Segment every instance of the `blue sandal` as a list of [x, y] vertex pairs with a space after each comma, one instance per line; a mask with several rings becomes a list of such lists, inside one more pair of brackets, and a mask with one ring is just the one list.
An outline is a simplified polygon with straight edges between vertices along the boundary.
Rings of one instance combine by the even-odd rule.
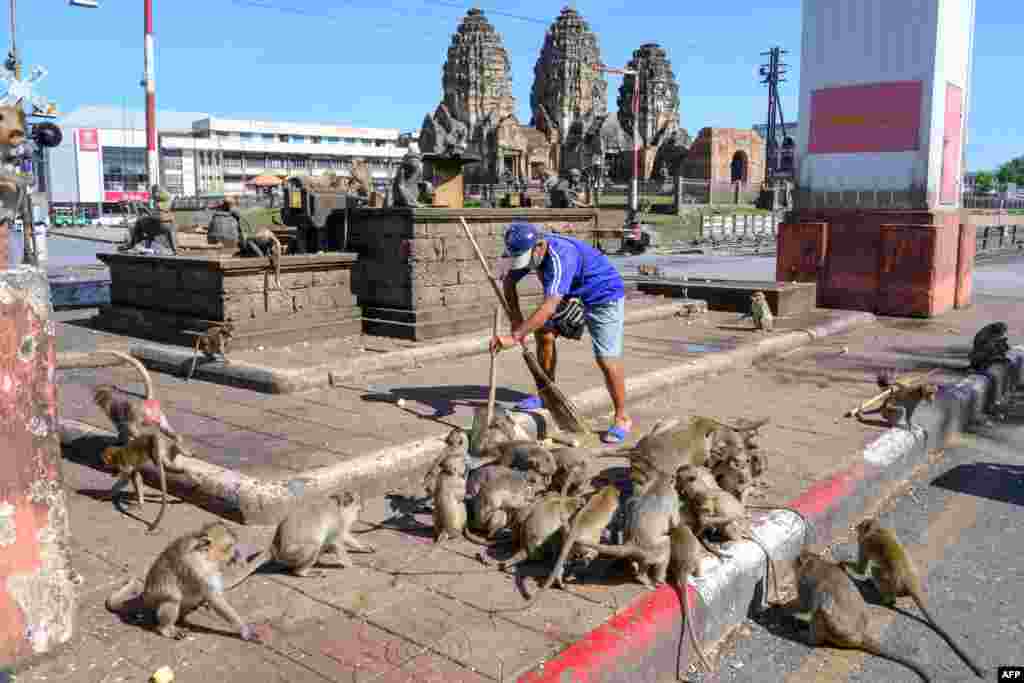
[[539, 396], [529, 396], [516, 404], [516, 409], [522, 411], [533, 411], [543, 409], [543, 403]]
[[616, 444], [624, 442], [629, 433], [630, 429], [625, 429], [617, 425], [614, 425], [609, 428], [602, 439], [604, 443], [612, 444]]

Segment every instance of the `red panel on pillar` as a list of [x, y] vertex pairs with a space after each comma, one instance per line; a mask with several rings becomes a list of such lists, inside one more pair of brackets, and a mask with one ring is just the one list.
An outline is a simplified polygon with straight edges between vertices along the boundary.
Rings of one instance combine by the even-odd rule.
[[817, 282], [819, 270], [823, 265], [827, 249], [828, 223], [782, 223], [778, 227], [776, 281], [794, 282]]

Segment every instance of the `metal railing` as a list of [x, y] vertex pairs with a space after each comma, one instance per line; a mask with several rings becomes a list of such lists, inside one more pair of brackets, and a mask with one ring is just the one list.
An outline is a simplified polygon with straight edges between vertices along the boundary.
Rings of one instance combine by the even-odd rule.
[[1011, 199], [1002, 198], [988, 195], [982, 195], [970, 193], [965, 193], [963, 197], [964, 208], [979, 209], [1024, 209], [1024, 199], [1017, 198]]
[[999, 251], [1024, 248], [1024, 225], [992, 225], [988, 226], [977, 226], [976, 231], [976, 254]]

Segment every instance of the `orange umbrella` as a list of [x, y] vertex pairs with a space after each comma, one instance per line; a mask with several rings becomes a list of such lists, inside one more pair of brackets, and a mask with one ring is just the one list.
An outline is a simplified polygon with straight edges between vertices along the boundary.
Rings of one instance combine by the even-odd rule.
[[250, 180], [248, 184], [263, 187], [271, 187], [279, 185], [282, 181], [279, 177], [268, 175], [260, 175]]

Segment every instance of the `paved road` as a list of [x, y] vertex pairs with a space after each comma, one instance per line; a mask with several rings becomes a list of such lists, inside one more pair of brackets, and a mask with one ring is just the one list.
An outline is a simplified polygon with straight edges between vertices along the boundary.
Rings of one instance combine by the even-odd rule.
[[[934, 614], [978, 661], [995, 681], [995, 666], [1024, 665], [1024, 564], [1020, 560], [1024, 537], [1024, 392], [1012, 401], [1008, 418], [963, 437], [961, 444], [947, 450], [943, 458], [911, 482], [911, 488], [888, 505], [879, 516], [883, 524], [894, 529], [908, 547], [927, 579]], [[827, 681], [911, 683], [920, 680], [914, 673], [897, 664], [856, 652], [812, 648], [792, 640], [798, 634], [780, 612], [746, 622], [752, 635], [724, 648], [719, 681], [723, 683], [742, 682], [804, 683]], [[890, 648], [915, 658], [940, 683], [977, 680], [940, 638], [915, 619], [920, 614], [909, 599], [899, 601], [904, 615], [879, 606], [871, 606], [874, 630]], [[852, 557], [857, 548], [846, 542], [833, 548], [836, 560]]]

